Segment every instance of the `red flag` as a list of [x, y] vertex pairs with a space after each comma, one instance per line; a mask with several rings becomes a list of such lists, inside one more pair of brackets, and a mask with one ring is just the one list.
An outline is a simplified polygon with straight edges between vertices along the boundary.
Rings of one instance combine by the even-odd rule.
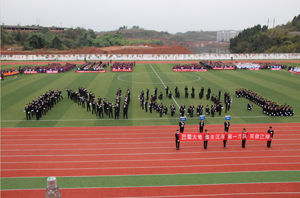
[[14, 70], [14, 66], [12, 66], [12, 70]]

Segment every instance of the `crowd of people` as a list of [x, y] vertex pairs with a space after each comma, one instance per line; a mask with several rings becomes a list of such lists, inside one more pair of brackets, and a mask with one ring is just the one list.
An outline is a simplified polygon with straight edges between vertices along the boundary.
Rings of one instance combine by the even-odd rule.
[[109, 62], [105, 63], [102, 63], [102, 61], [98, 62], [87, 62], [81, 66], [77, 68], [77, 70], [84, 71], [98, 71], [105, 70], [106, 66], [107, 68], [107, 63], [109, 66]]
[[[284, 105], [279, 105], [275, 102], [273, 102], [252, 91], [251, 90], [247, 90], [243, 88], [241, 89], [237, 89], [236, 92], [236, 97], [244, 97], [251, 101], [257, 105], [263, 108], [263, 113], [269, 116], [292, 116], [294, 115], [293, 108], [286, 104]], [[251, 110], [253, 106], [250, 101], [250, 103], [247, 106], [248, 110]]]
[[198, 65], [200, 64], [193, 63], [191, 64], [187, 65], [189, 64], [182, 65], [178, 64], [180, 65], [176, 65], [172, 68], [175, 69], [204, 69], [204, 66]]
[[201, 61], [199, 62], [202, 67], [209, 69], [225, 67], [233, 67], [236, 69], [246, 69], [253, 68], [266, 69], [279, 68], [283, 69], [287, 69], [287, 65], [282, 64], [273, 62], [229, 62], [215, 61], [211, 61], [205, 60], [207, 61]]
[[223, 67], [234, 67], [236, 70], [236, 66], [231, 62], [214, 61], [213, 61], [204, 60], [199, 62], [201, 66], [202, 66], [207, 69], [212, 69], [216, 67], [222, 68]]
[[48, 71], [58, 71], [59, 73], [62, 72], [66, 72], [76, 67], [76, 64], [66, 62], [66, 64], [64, 65], [59, 64], [61, 63], [52, 63], [47, 65], [41, 66], [35, 65], [37, 66], [28, 66], [20, 67], [19, 69], [19, 73], [21, 74], [25, 71], [37, 71], [37, 73], [46, 73]]
[[300, 67], [293, 66], [289, 66], [288, 69], [290, 71], [292, 71], [296, 73], [300, 73]]
[[133, 69], [134, 65], [135, 67], [135, 62], [114, 62], [112, 66], [111, 65], [111, 69]]
[[29, 120], [34, 117], [34, 114], [36, 116], [36, 120], [38, 120], [50, 110], [60, 101], [64, 98], [63, 97], [60, 89], [59, 88], [56, 92], [52, 89], [53, 90], [46, 91], [46, 93], [44, 93], [37, 98], [33, 100], [30, 103], [26, 104], [24, 111], [26, 114], [26, 119]]
[[[89, 92], [84, 88], [79, 86], [78, 91], [78, 92], [72, 89], [67, 88], [68, 97], [80, 106], [81, 104], [82, 108], [83, 108], [87, 107], [87, 111], [91, 111], [92, 114], [94, 114], [100, 118], [104, 118], [104, 114], [110, 118], [120, 119], [119, 118], [121, 107], [121, 103], [122, 91], [120, 88], [117, 90], [116, 97], [115, 101], [116, 100], [115, 104], [111, 102], [110, 102], [105, 98], [101, 98], [99, 95], [97, 99], [94, 93], [90, 92]], [[130, 101], [130, 91], [129, 87], [126, 91], [126, 93], [124, 98], [124, 102], [122, 107], [123, 111], [123, 119], [128, 119], [128, 109]], [[92, 111], [91, 109], [92, 106]]]
[[[208, 88], [206, 96], [206, 100], [211, 100], [212, 104], [209, 108], [208, 104], [205, 108], [202, 103], [196, 107], [193, 103], [186, 108], [184, 102], [179, 108], [179, 113], [181, 117], [187, 116], [193, 117], [196, 112], [197, 117], [203, 114], [210, 115], [214, 117], [215, 113], [219, 113], [220, 117], [224, 108], [221, 99], [222, 92], [220, 89], [218, 95], [212, 94], [211, 96], [211, 90], [212, 89]], [[147, 112], [149, 107], [150, 116], [153, 111], [159, 113], [160, 117], [168, 113], [168, 107], [161, 102], [163, 99], [163, 95], [161, 91], [158, 96], [158, 91], [156, 87], [153, 91], [154, 93], [150, 96], [148, 88], [145, 93], [143, 89], [137, 99], [140, 101], [140, 107]], [[230, 110], [230, 108], [232, 101], [230, 94], [225, 92], [224, 97], [225, 109], [225, 113]], [[169, 106], [170, 112], [172, 119], [175, 114], [176, 108], [173, 103]], [[172, 99], [172, 94], [167, 85], [165, 88], [167, 98]], [[203, 99], [204, 88], [202, 87], [199, 94], [199, 99]], [[185, 93], [185, 97], [188, 98], [189, 94], [188, 93], [188, 88], [186, 85], [184, 89]], [[195, 89], [193, 85], [192, 90], [191, 97], [194, 98], [195, 93]], [[174, 89], [176, 93], [180, 93], [179, 92], [177, 85]], [[158, 99], [161, 101], [156, 101]], [[185, 113], [187, 109], [187, 114]]]

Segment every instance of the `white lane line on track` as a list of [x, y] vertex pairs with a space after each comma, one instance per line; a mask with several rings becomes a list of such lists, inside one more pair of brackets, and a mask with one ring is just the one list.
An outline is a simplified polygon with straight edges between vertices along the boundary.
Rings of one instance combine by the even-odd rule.
[[[49, 138], [41, 139], [3, 139], [2, 137], [1, 142], [8, 142], [23, 141], [21, 142], [30, 141], [66, 141], [85, 141], [96, 140], [100, 140], [102, 141], [98, 143], [102, 143], [103, 141], [101, 140], [147, 140], [148, 142], [149, 138], [154, 139], [175, 139], [172, 137], [142, 137], [138, 138], [82, 138], [64, 139], [47, 139]], [[296, 140], [296, 141], [300, 140], [300, 139], [292, 138], [294, 139], [280, 139], [276, 138], [278, 139], [273, 139], [273, 141], [292, 140]], [[239, 140], [231, 140], [234, 141], [241, 141]], [[256, 140], [251, 140], [254, 141], [258, 141]], [[251, 141], [250, 139], [249, 141]]]
[[293, 155], [289, 156], [259, 156], [239, 157], [218, 157], [206, 158], [208, 157], [202, 158], [184, 158], [164, 159], [157, 159], [153, 158], [149, 159], [145, 159], [127, 160], [98, 160], [78, 161], [33, 161], [26, 161], [15, 162], [17, 161], [11, 162], [1, 162], [1, 164], [21, 164], [44, 163], [96, 163], [115, 162], [138, 162], [143, 161], [147, 162], [148, 161], [152, 162], [157, 161], [155, 162], [164, 161], [176, 161], [195, 160], [207, 160], [226, 159], [248, 159], [267, 158], [283, 158], [296, 157], [296, 158], [300, 157], [300, 155]]
[[[88, 156], [120, 156], [118, 155], [125, 156], [135, 156], [140, 155], [144, 156], [151, 155], [174, 155], [174, 154], [178, 156], [179, 155], [197, 154], [210, 153], [222, 153], [222, 151], [218, 151], [209, 151], [189, 152], [177, 152], [157, 153], [117, 153], [111, 154], [107, 153], [97, 154], [63, 154], [61, 155], [57, 154], [49, 155], [51, 154], [43, 155], [4, 155], [0, 156], [3, 158], [10, 157], [56, 157], [72, 157], [81, 156], [79, 157]], [[275, 150], [269, 149], [271, 150], [238, 150], [234, 151], [226, 150], [226, 153], [244, 153], [263, 152], [267, 152], [265, 151], [272, 152], [281, 152], [286, 151], [290, 152], [295, 151], [300, 151], [300, 149], [285, 149]]]
[[[41, 151], [91, 151], [98, 150], [96, 151], [109, 150], [135, 150], [148, 149], [146, 150], [152, 149], [150, 150], [157, 149], [173, 149], [173, 147], [135, 147], [127, 148], [129, 147], [117, 148], [107, 148], [100, 147], [96, 148], [89, 148], [87, 149], [83, 148], [73, 149], [75, 148], [65, 149], [60, 148], [48, 149], [44, 148], [38, 149], [1, 149], [1, 151], [6, 152], [14, 151], [13, 152], [19, 151], [23, 152], [24, 151], [36, 151], [34, 152]], [[299, 146], [299, 144], [276, 144], [276, 146]], [[183, 147], [186, 149], [191, 148], [201, 148], [202, 146], [203, 145], [200, 145], [196, 146], [187, 146]], [[247, 147], [257, 147], [261, 145], [259, 145], [247, 145]], [[238, 145], [230, 145], [230, 147], [240, 147], [240, 144], [236, 144]], [[210, 146], [210, 148], [218, 148], [221, 146], [217, 145], [219, 146]], [[167, 144], [175, 144], [170, 142]], [[88, 144], [87, 144], [85, 145], [90, 145]], [[2, 155], [4, 154], [3, 152]], [[300, 150], [300, 147], [299, 148]]]
[[205, 164], [197, 165], [189, 165], [175, 166], [149, 166], [141, 167], [143, 166], [135, 167], [106, 167], [86, 168], [42, 168], [36, 169], [38, 168], [28, 169], [1, 169], [2, 172], [7, 171], [38, 171], [61, 170], [97, 170], [116, 169], [147, 169], [166, 168], [186, 168], [205, 167], [215, 167], [222, 166], [220, 167], [231, 166], [251, 166], [270, 165], [299, 165], [300, 163], [300, 162], [290, 162], [288, 163], [249, 163], [243, 164], [245, 163], [239, 164], [211, 164], [203, 165]]
[[[248, 193], [231, 193], [213, 194], [193, 194], [195, 195], [188, 194], [174, 195], [156, 196], [137, 196], [139, 197], [133, 196], [136, 198], [158, 198], [181, 197], [207, 197], [224, 196], [238, 196], [255, 195], [295, 195], [300, 194], [300, 192], [258, 192], [254, 193], [250, 192]], [[131, 197], [121, 197], [124, 198], [133, 198]], [[118, 198], [116, 197], [111, 197], [114, 198]]]
[[[15, 136], [10, 134], [13, 133], [23, 133], [27, 136], [36, 136], [30, 134], [38, 133], [40, 136], [48, 136], [46, 135], [40, 135], [40, 134], [44, 133], [48, 133], [52, 136], [54, 132], [59, 133], [61, 133], [58, 135], [73, 135], [73, 133], [68, 133], [71, 132], [75, 132], [77, 131], [84, 132], [83, 134], [79, 133], [74, 133], [74, 135], [116, 135], [120, 135], [120, 129], [106, 129], [101, 131], [100, 129], [98, 130], [84, 130], [86, 129], [78, 130], [56, 130], [56, 129], [44, 131], [32, 131], [24, 130], [24, 132], [21, 128], [19, 131], [3, 131], [2, 127], [1, 136]], [[168, 129], [155, 129], [155, 132], [152, 128], [149, 128], [145, 129], [122, 129], [123, 132], [131, 131], [129, 132], [131, 133], [121, 133], [126, 135], [129, 134], [144, 134], [145, 136], [145, 133], [138, 133], [141, 131], [147, 131], [151, 130], [151, 134], [170, 134], [170, 130]], [[281, 133], [283, 132], [299, 132], [299, 130], [286, 130], [286, 129], [283, 131], [281, 130], [276, 133], [276, 137], [278, 135], [300, 135], [299, 133], [290, 134]], [[199, 127], [195, 127], [186, 126], [186, 131], [195, 130], [194, 132], [198, 133], [199, 129]], [[232, 130], [232, 128], [238, 128], [240, 129], [242, 127], [231, 127], [230, 133], [241, 132], [240, 130]], [[86, 134], [86, 132], [96, 132], [98, 133], [90, 134]], [[223, 130], [223, 127], [218, 127], [219, 130]], [[108, 131], [113, 132], [118, 132], [116, 133], [107, 133]], [[257, 131], [250, 131], [253, 132], [261, 132], [261, 130]], [[261, 129], [261, 127], [252, 127], [252, 128], [257, 128]], [[8, 133], [10, 135], [4, 135], [4, 133]], [[210, 133], [214, 133], [214, 132], [210, 130]], [[172, 127], [178, 127], [176, 126], [169, 126]], [[280, 127], [276, 127], [277, 130]], [[251, 128], [250, 126], [246, 128]], [[138, 131], [137, 133], [133, 131]], [[67, 133], [62, 133], [64, 132], [69, 132]]]

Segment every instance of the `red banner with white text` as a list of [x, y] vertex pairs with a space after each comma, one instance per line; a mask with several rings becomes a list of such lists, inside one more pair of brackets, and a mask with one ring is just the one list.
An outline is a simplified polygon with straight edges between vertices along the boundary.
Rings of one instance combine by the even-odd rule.
[[22, 73], [27, 74], [37, 74], [37, 71], [25, 71]]
[[47, 74], [52, 73], [58, 73], [58, 70], [46, 70], [46, 72]]
[[173, 69], [174, 72], [205, 72], [208, 70], [206, 69]]
[[108, 71], [104, 70], [92, 71], [86, 71], [76, 70], [76, 73], [105, 73]]
[[251, 140], [259, 140], [270, 141], [271, 139], [271, 134], [269, 133], [247, 133], [247, 135], [242, 133], [180, 133], [179, 136], [179, 140], [182, 141], [209, 141], [228, 140], [244, 140], [242, 139]]
[[132, 72], [132, 69], [131, 68], [127, 69], [121, 69], [111, 68], [111, 71], [114, 72]]
[[271, 70], [282, 70], [282, 68], [271, 68]]
[[258, 68], [249, 68], [249, 70], [261, 70]]
[[211, 69], [216, 70], [235, 70], [235, 67], [214, 67]]

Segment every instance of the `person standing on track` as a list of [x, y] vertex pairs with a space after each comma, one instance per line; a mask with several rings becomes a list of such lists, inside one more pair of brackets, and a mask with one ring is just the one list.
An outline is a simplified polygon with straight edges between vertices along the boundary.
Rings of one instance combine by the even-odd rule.
[[269, 134], [270, 132], [271, 137], [270, 141], [267, 141], [267, 147], [270, 148], [271, 148], [271, 143], [273, 138], [274, 132], [272, 128], [272, 126], [270, 126], [268, 132]]
[[176, 150], [180, 150], [180, 146], [179, 135], [179, 131], [177, 128], [175, 135], [175, 136]]
[[203, 133], [204, 123], [202, 119], [199, 124], [199, 132], [202, 133]]
[[204, 139], [204, 149], [207, 149], [208, 140], [209, 138], [209, 134], [207, 130], [205, 130]]
[[230, 124], [230, 121], [229, 123], [227, 119], [226, 122], [224, 124], [224, 131], [228, 133], [229, 128]]
[[184, 127], [185, 123], [182, 121], [180, 121], [179, 124], [180, 129], [180, 133], [183, 133], [184, 131]]
[[245, 145], [248, 133], [247, 132], [245, 128], [244, 128], [242, 132], [242, 148], [245, 148]]

